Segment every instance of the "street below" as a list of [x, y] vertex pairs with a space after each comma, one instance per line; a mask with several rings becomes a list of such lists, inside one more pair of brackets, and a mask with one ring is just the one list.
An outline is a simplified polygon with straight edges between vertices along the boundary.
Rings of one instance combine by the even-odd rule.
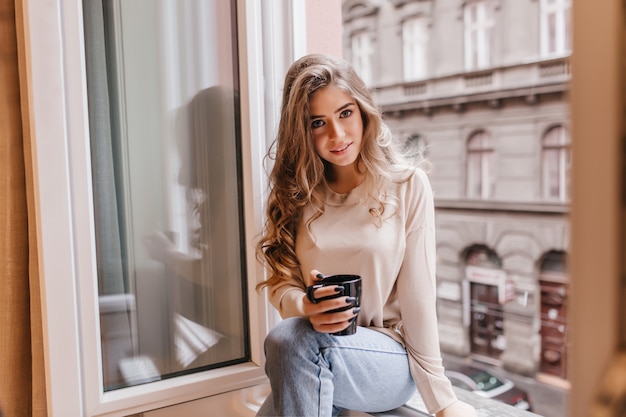
[[[447, 354], [443, 354], [444, 366], [450, 369], [464, 365], [470, 365], [474, 367], [491, 371], [498, 376], [502, 376], [510, 380], [519, 388], [527, 392], [531, 402], [532, 408], [532, 412], [544, 417], [569, 417], [568, 402], [569, 390], [564, 382], [557, 379], [553, 379], [554, 382], [546, 382], [542, 380], [516, 374], [505, 370], [499, 367], [475, 360], [465, 358], [461, 358]], [[544, 378], [548, 381], [552, 380], [549, 378]]]

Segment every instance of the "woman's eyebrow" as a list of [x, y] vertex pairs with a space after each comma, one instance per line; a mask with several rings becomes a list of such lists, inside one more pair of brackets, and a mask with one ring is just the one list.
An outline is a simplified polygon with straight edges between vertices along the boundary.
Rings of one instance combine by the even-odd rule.
[[[333, 112], [333, 114], [339, 113], [345, 109], [351, 106], [355, 105], [355, 103], [353, 102], [348, 102]], [[309, 118], [311, 119], [315, 119], [322, 118], [325, 116], [321, 115], [313, 115]]]

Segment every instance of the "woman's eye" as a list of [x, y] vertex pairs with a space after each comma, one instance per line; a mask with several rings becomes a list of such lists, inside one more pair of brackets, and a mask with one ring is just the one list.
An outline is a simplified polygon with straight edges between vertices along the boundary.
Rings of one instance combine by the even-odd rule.
[[352, 110], [346, 109], [347, 110], [343, 110], [340, 114], [341, 115], [339, 116], [343, 118], [348, 117], [352, 114]]
[[312, 121], [311, 126], [314, 129], [320, 127], [324, 125], [324, 122], [321, 120], [320, 119]]

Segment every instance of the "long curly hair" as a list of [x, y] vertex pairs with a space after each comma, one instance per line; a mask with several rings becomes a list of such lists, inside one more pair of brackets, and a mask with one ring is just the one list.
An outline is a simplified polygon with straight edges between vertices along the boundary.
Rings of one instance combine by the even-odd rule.
[[379, 209], [371, 210], [372, 215], [380, 220], [384, 211], [384, 205], [379, 192], [391, 181], [392, 166], [406, 162], [392, 140], [392, 136], [372, 98], [370, 91], [348, 62], [323, 54], [313, 54], [302, 57], [291, 65], [286, 75], [283, 92], [281, 112], [277, 135], [267, 156], [275, 161], [269, 176], [269, 193], [266, 212], [266, 221], [263, 234], [257, 245], [257, 257], [271, 270], [267, 280], [257, 285], [257, 289], [277, 284], [284, 280], [296, 278], [304, 282], [295, 250], [297, 225], [306, 206], [312, 206], [314, 214], [307, 222], [307, 227], [324, 213], [324, 203], [327, 187], [327, 163], [316, 154], [310, 122], [309, 100], [315, 92], [329, 85], [338, 87], [355, 100], [359, 109], [363, 124], [363, 134], [361, 150], [356, 165], [363, 171], [369, 195], [379, 203]]

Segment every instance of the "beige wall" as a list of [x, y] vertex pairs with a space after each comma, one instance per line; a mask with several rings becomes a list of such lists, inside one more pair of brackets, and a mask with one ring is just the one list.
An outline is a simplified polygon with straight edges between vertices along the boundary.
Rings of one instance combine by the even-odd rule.
[[618, 338], [618, 288], [623, 237], [620, 232], [621, 141], [623, 111], [621, 94], [622, 71], [620, 59], [624, 26], [623, 20], [623, 3], [619, 0], [607, 0], [599, 3], [586, 0], [573, 0], [574, 40], [572, 67], [573, 174], [572, 247], [571, 266], [573, 285], [571, 316], [572, 329], [570, 370], [572, 376], [571, 417], [589, 417], [591, 405], [598, 393], [599, 386], [617, 348]]

